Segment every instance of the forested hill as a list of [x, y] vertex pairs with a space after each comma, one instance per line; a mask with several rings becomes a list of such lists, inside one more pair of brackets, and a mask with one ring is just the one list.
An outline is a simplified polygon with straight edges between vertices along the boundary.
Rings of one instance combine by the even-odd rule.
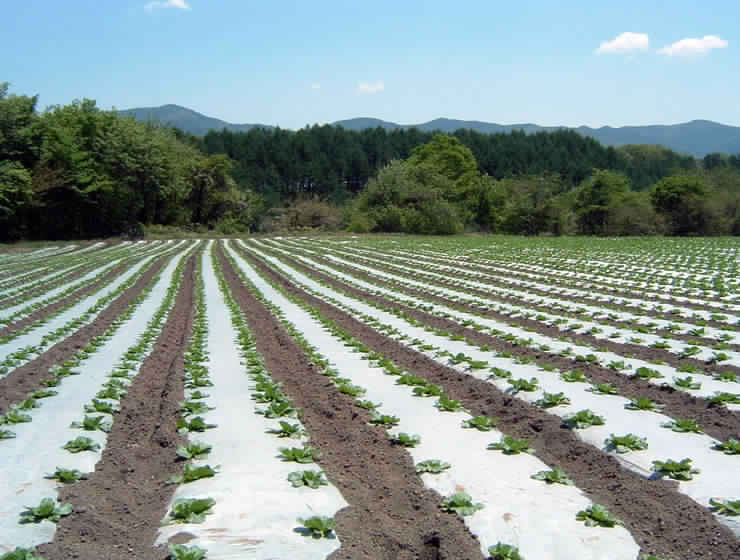
[[[683, 124], [592, 128], [584, 126], [573, 128], [578, 133], [595, 139], [607, 146], [619, 146], [633, 144], [644, 144], [661, 145], [677, 152], [702, 157], [709, 153], [721, 153], [732, 154], [740, 152], [740, 128], [705, 120], [695, 120]], [[530, 123], [504, 125], [479, 121], [470, 121], [441, 118], [418, 124], [400, 124], [373, 118], [353, 118], [332, 123], [346, 129], [358, 131], [378, 127], [388, 130], [416, 128], [425, 132], [454, 132], [461, 129], [467, 129], [483, 133], [508, 133], [515, 130], [521, 130], [529, 134], [544, 131], [554, 131], [565, 127], [548, 127]], [[201, 137], [209, 131], [226, 129], [235, 132], [246, 131], [256, 127], [273, 128], [264, 124], [235, 124], [207, 116], [187, 108], [172, 104], [159, 107], [137, 108], [120, 111], [123, 115], [133, 116], [138, 120], [156, 122], [173, 126]]]
[[140, 121], [157, 123], [176, 127], [186, 132], [200, 136], [205, 135], [208, 131], [225, 129], [237, 132], [247, 131], [254, 127], [273, 128], [269, 126], [258, 124], [234, 124], [204, 115], [195, 111], [178, 105], [169, 104], [158, 107], [138, 108], [119, 111], [122, 116], [132, 116]]

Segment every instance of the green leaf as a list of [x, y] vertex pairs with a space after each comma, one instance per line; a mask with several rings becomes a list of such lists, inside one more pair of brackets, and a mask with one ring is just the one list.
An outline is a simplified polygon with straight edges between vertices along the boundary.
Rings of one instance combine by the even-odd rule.
[[511, 545], [498, 542], [497, 544], [488, 548], [488, 553], [492, 560], [524, 560], [524, 559], [519, 552], [518, 548]]
[[443, 462], [439, 460], [433, 459], [417, 462], [415, 469], [418, 474], [424, 473], [437, 474], [443, 472], [451, 467], [450, 463]]
[[54, 473], [45, 476], [44, 478], [57, 480], [59, 482], [66, 484], [76, 482], [83, 479], [87, 479], [87, 474], [75, 469], [66, 469], [59, 467], [57, 467]]
[[582, 510], [577, 513], [576, 519], [580, 521], [584, 521], [586, 526], [591, 527], [596, 526], [612, 528], [622, 524], [619, 520], [610, 513], [607, 509], [600, 505], [594, 504], [586, 509]]
[[567, 474], [561, 468], [553, 468], [555, 469], [541, 471], [531, 476], [532, 479], [544, 481], [549, 484], [554, 484], [554, 483], [566, 485], [572, 485], [573, 483], [567, 476]]
[[335, 528], [334, 518], [321, 516], [314, 516], [306, 519], [298, 519], [299, 522], [306, 531], [307, 536], [310, 536], [314, 538], [330, 538]]
[[72, 513], [73, 509], [72, 504], [59, 504], [52, 498], [43, 498], [38, 506], [34, 507], [27, 507], [21, 514], [20, 519], [20, 523], [39, 523], [46, 520], [56, 523], [59, 519]]
[[201, 499], [179, 499], [174, 503], [169, 515], [169, 523], [200, 523], [204, 521], [207, 514], [209, 514], [212, 507], [216, 503], [214, 499], [210, 498], [203, 498]]
[[484, 506], [480, 503], [474, 504], [470, 495], [464, 492], [456, 492], [441, 502], [440, 507], [445, 511], [450, 512], [454, 512], [462, 516], [467, 516], [471, 515], [477, 511], [481, 510]]
[[603, 425], [605, 422], [603, 418], [589, 409], [585, 409], [576, 413], [565, 416], [562, 423], [572, 429], [583, 429], [592, 426]]
[[729, 438], [726, 442], [722, 442], [714, 445], [713, 449], [721, 451], [728, 455], [740, 455], [740, 441], [733, 438]]
[[711, 498], [709, 501], [713, 511], [721, 515], [732, 516], [740, 516], [740, 500], [726, 500]]
[[498, 422], [498, 418], [492, 418], [485, 416], [476, 416], [470, 419], [462, 421], [463, 428], [472, 428], [476, 429], [480, 431], [492, 431]]
[[693, 468], [691, 459], [686, 458], [680, 461], [676, 461], [669, 459], [665, 461], [653, 461], [652, 471], [662, 476], [667, 476], [673, 480], [688, 481], [693, 479], [693, 475], [701, 472], [697, 469]]
[[205, 550], [195, 546], [188, 546], [180, 544], [169, 544], [168, 547], [170, 560], [206, 560], [207, 554]]
[[646, 438], [642, 438], [634, 434], [630, 433], [624, 436], [617, 436], [611, 433], [610, 437], [605, 440], [607, 450], [614, 450], [620, 454], [629, 452], [647, 449], [648, 445]]
[[556, 393], [552, 393], [544, 392], [543, 397], [535, 402], [538, 407], [545, 408], [550, 408], [558, 406], [567, 405], [571, 403], [570, 399], [562, 392]]
[[305, 471], [295, 471], [290, 473], [287, 478], [293, 487], [301, 487], [305, 486], [313, 489], [317, 489], [321, 486], [329, 484], [322, 471], [303, 470]]
[[80, 436], [66, 443], [63, 448], [73, 453], [78, 453], [84, 451], [97, 451], [100, 449], [100, 445], [94, 442], [90, 437]]
[[390, 437], [391, 441], [396, 445], [398, 445], [409, 448], [413, 448], [421, 442], [421, 437], [417, 435], [410, 435], [406, 433], [402, 432], [401, 433], [394, 435]]
[[501, 450], [504, 454], [511, 455], [522, 453], [534, 453], [534, 449], [530, 447], [529, 441], [525, 439], [517, 439], [510, 436], [506, 435], [502, 437], [501, 442], [490, 444], [486, 449], [493, 450]]
[[218, 471], [209, 465], [199, 466], [193, 466], [189, 463], [185, 465], [183, 473], [184, 474], [171, 476], [166, 482], [168, 484], [173, 484], [188, 483], [205, 478], [209, 478], [214, 476]]
[[43, 557], [39, 556], [35, 554], [33, 549], [29, 549], [18, 547], [12, 551], [0, 555], [0, 560], [44, 560]]
[[193, 459], [200, 459], [206, 456], [211, 451], [212, 447], [211, 445], [200, 442], [193, 441], [184, 446], [177, 447], [176, 453], [178, 457], [188, 460]]

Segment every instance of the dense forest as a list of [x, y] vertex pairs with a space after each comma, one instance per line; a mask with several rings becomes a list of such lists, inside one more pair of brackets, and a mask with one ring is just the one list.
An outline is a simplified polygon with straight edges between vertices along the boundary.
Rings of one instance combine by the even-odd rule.
[[658, 146], [636, 145], [611, 148], [571, 131], [484, 134], [462, 129], [448, 136], [411, 129], [349, 131], [337, 126], [312, 126], [296, 131], [256, 128], [246, 132], [212, 131], [201, 137], [101, 110], [90, 99], [37, 111], [37, 96], [10, 95], [7, 84], [0, 84], [0, 240], [82, 238], [144, 233], [149, 225], [163, 225], [191, 229], [213, 229], [220, 233], [300, 228], [347, 229], [359, 232], [447, 233], [481, 231], [523, 234], [670, 235], [740, 235], [740, 155], [710, 154], [700, 160]]

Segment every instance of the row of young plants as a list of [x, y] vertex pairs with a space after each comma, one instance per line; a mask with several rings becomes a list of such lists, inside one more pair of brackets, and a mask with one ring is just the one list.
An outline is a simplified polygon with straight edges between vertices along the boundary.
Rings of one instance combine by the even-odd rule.
[[[215, 254], [211, 254], [211, 268], [204, 269], [206, 282], [201, 284], [196, 313], [196, 329], [186, 357], [186, 383], [187, 399], [183, 404], [182, 431], [189, 435], [198, 434], [199, 440], [192, 439], [177, 453], [187, 461], [181, 481], [185, 485], [176, 490], [166, 524], [186, 523], [197, 544], [190, 547], [170, 545], [173, 558], [204, 558], [211, 553], [220, 556], [232, 555], [241, 549], [244, 534], [259, 542], [262, 551], [278, 550], [282, 556], [304, 557], [305, 541], [293, 538], [295, 524], [284, 525], [289, 512], [330, 506], [333, 501], [337, 510], [345, 504], [320, 470], [306, 469], [317, 457], [312, 447], [306, 443], [306, 430], [297, 418], [299, 412], [270, 375], [259, 352], [239, 306], [231, 294]], [[315, 537], [332, 536], [333, 520], [326, 516], [309, 516], [298, 520], [300, 531]], [[158, 541], [163, 543], [179, 528], [163, 527]], [[335, 539], [332, 544], [319, 546], [318, 551], [328, 555], [339, 544]], [[209, 531], [217, 527], [222, 536], [217, 543], [208, 538]], [[219, 468], [214, 468], [202, 462], [211, 457], [219, 458]], [[237, 334], [234, 340], [226, 340], [224, 327]], [[301, 442], [301, 446], [280, 446], [279, 441]], [[209, 364], [209, 348], [220, 357]], [[208, 322], [214, 323], [220, 332], [209, 333]], [[263, 499], [245, 500], [244, 494], [256, 497], [263, 495]], [[245, 403], [240, 397], [248, 395], [254, 403]], [[317, 551], [315, 543], [308, 557], [315, 557]], [[235, 429], [234, 422], [237, 418], [243, 429]], [[206, 397], [217, 407], [207, 406]], [[279, 458], [287, 467], [277, 464]], [[252, 412], [253, 418], [243, 416]], [[285, 534], [278, 534], [282, 526]]]
[[530, 254], [518, 259], [503, 258], [493, 253], [482, 259], [480, 255], [467, 254], [463, 255], [450, 255], [434, 251], [414, 251], [410, 249], [390, 251], [403, 256], [417, 255], [439, 263], [460, 265], [478, 270], [491, 271], [542, 282], [549, 285], [563, 285], [567, 286], [585, 282], [602, 292], [645, 300], [647, 290], [658, 299], [668, 301], [672, 300], [698, 304], [706, 307], [719, 309], [733, 306], [729, 299], [730, 295], [706, 294], [690, 289], [685, 289], [669, 285], [669, 280], [659, 277], [654, 282], [650, 271], [640, 273], [637, 280], [634, 273], [622, 273], [605, 269], [589, 272], [583, 271], [588, 265], [581, 262], [568, 265], [548, 265], [532, 259]]
[[[495, 238], [487, 242], [483, 239], [478, 249], [452, 248], [444, 246], [436, 240], [432, 243], [420, 243], [416, 240], [392, 240], [389, 244], [377, 239], [365, 239], [355, 245], [376, 249], [380, 247], [388, 251], [403, 251], [423, 255], [432, 255], [453, 262], [465, 262], [470, 259], [486, 263], [496, 263], [506, 267], [521, 263], [547, 274], [549, 270], [556, 274], [568, 275], [576, 273], [592, 278], [613, 278], [642, 287], [648, 286], [663, 293], [699, 297], [703, 299], [730, 300], [737, 297], [737, 282], [732, 267], [710, 269], [699, 276], [674, 270], [662, 271], [658, 251], [648, 251], [643, 266], [625, 265], [614, 265], [603, 260], [613, 257], [617, 248], [629, 255], [629, 259], [636, 260], [639, 256], [630, 240], [623, 239], [609, 247], [590, 242], [590, 246], [580, 259], [571, 248], [558, 252], [553, 250], [554, 240], [525, 240], [513, 238]], [[684, 270], [692, 270], [696, 263], [677, 265]], [[676, 247], [678, 253], [683, 247]]]
[[[682, 365], [677, 369], [662, 363], [647, 362], [632, 357], [629, 353], [617, 354], [601, 347], [588, 347], [570, 342], [567, 338], [554, 339], [549, 336], [540, 335], [533, 329], [519, 327], [515, 318], [510, 322], [495, 321], [470, 307], [486, 303], [479, 298], [467, 300], [457, 292], [442, 289], [436, 290], [420, 283], [404, 282], [395, 277], [391, 278], [381, 272], [377, 274], [378, 278], [386, 280], [394, 286], [394, 291], [358, 279], [352, 269], [358, 266], [345, 265], [342, 269], [322, 265], [314, 260], [304, 258], [304, 263], [342, 279], [346, 283], [375, 293], [447, 319], [459, 320], [462, 325], [491, 335], [511, 344], [532, 347], [537, 343], [543, 352], [559, 352], [561, 356], [570, 358], [577, 362], [602, 365], [627, 374], [629, 370], [646, 373], [640, 376], [658, 384], [663, 384], [657, 380], [666, 375], [671, 375], [678, 380], [675, 388], [694, 391], [697, 395], [714, 399], [721, 398], [724, 403], [734, 406], [740, 398], [733, 397], [731, 392], [725, 390], [728, 383], [738, 382], [738, 378], [734, 372], [720, 373], [713, 377], [703, 378], [704, 383], [689, 382], [680, 377], [681, 373], [697, 374], [704, 372], [691, 364]], [[419, 290], [448, 299], [452, 296], [459, 296], [456, 301], [467, 305], [463, 308], [452, 302], [444, 306], [431, 303], [403, 293], [405, 288]], [[646, 370], [657, 372], [647, 376]], [[362, 267], [362, 272], [367, 274], [368, 268]]]
[[[675, 302], [693, 305], [716, 312], [733, 312], [737, 306], [723, 299], [707, 299], [692, 295], [680, 295], [674, 290], [667, 294], [661, 291], [662, 285], [644, 281], [585, 273], [575, 270], [555, 270], [526, 263], [514, 262], [501, 263], [494, 260], [483, 260], [472, 258], [459, 258], [452, 261], [458, 266], [462, 265], [475, 270], [497, 275], [503, 274], [507, 278], [517, 278], [541, 283], [552, 286], [575, 287], [588, 293], [600, 294], [604, 297], [619, 297], [629, 299], [657, 301], [652, 307], [661, 312], [662, 302]], [[434, 254], [424, 253], [423, 259], [440, 264], [451, 264], [450, 259]], [[420, 256], [406, 251], [398, 251], [400, 256]]]
[[[17, 308], [25, 302], [33, 299], [34, 303], [43, 300], [53, 301], [54, 295], [51, 290], [61, 289], [79, 279], [79, 271], [83, 269], [96, 269], [100, 271], [104, 270], [107, 265], [131, 255], [132, 251], [127, 247], [113, 251], [104, 250], [94, 254], [78, 256], [67, 262], [57, 263], [52, 267], [47, 267], [47, 271], [51, 268], [52, 272], [44, 275], [30, 282], [24, 282], [21, 286], [11, 289], [7, 288], [6, 284], [0, 285], [0, 310], [6, 310], [10, 308]], [[57, 293], [71, 293], [68, 288]], [[14, 297], [23, 294], [21, 298]], [[15, 298], [11, 301], [7, 301], [11, 298]]]
[[[15, 521], [7, 517], [0, 530], [0, 550], [15, 547], [31, 547], [53, 540], [55, 524], [60, 518], [73, 513], [73, 506], [57, 502], [55, 488], [43, 483], [44, 478], [59, 485], [72, 484], [84, 479], [95, 467], [113, 424], [113, 418], [141, 362], [150, 351], [173, 303], [182, 279], [185, 262], [196, 248], [192, 246], [180, 252], [107, 329], [69, 359], [52, 367], [44, 388], [32, 396], [36, 405], [28, 409], [24, 421], [16, 424], [17, 438], [6, 442], [5, 459], [10, 461], [5, 470], [7, 485], [2, 491], [4, 502], [12, 511], [19, 510], [19, 518]], [[37, 506], [27, 506], [33, 495], [38, 502]], [[124, 350], [119, 349], [130, 339], [133, 343]], [[44, 407], [39, 407], [39, 398], [45, 398]], [[35, 427], [28, 425], [31, 420], [38, 420]]]
[[[0, 319], [0, 324], [8, 325], [87, 286], [95, 280], [103, 277], [105, 273], [114, 267], [119, 266], [146, 254], [134, 252], [128, 248], [118, 250], [93, 257], [78, 257], [79, 263], [69, 278], [56, 282], [45, 277], [38, 280], [35, 284], [25, 285], [20, 288], [20, 294], [0, 306], [4, 314]], [[5, 300], [7, 294], [3, 293], [1, 297]]]
[[[111, 302], [139, 280], [153, 260], [176, 253], [185, 242], [181, 242], [162, 251], [145, 257], [116, 279], [109, 283], [102, 289], [67, 307], [34, 322], [4, 338], [0, 345], [0, 349], [8, 352], [0, 362], [0, 377], [4, 376], [45, 351], [48, 347], [76, 331], [81, 327], [91, 322]], [[106, 293], [98, 295], [107, 289]], [[85, 307], [93, 303], [90, 308]]]
[[[15, 254], [9, 253], [0, 254], [4, 270], [0, 274], [0, 286], [5, 286], [23, 277], [32, 276], [48, 268], [60, 268], [60, 263], [74, 262], [81, 250], [76, 250], [76, 245], [66, 245], [53, 249], [23, 252]], [[100, 244], [96, 244], [90, 248], [97, 249]]]
[[[507, 287], [509, 280], [503, 281], [499, 278], [493, 278], [481, 273], [473, 273], [460, 268], [443, 265], [432, 265], [416, 257], [392, 257], [362, 250], [362, 255], [357, 254], [359, 250], [348, 251], [343, 249], [332, 253], [342, 255], [357, 262], [358, 257], [372, 266], [381, 265], [392, 272], [414, 276], [428, 282], [447, 282], [460, 287], [475, 287], [483, 289], [499, 299], [529, 302], [534, 299], [540, 303], [577, 316], [582, 316], [588, 313], [596, 317], [609, 318], [611, 324], [621, 323], [628, 327], [641, 328], [643, 333], [661, 329], [675, 333], [691, 334], [694, 329], [719, 337], [726, 335], [731, 336], [738, 328], [730, 323], [737, 321], [737, 317], [714, 313], [693, 311], [676, 307], [671, 310], [670, 320], [649, 316], [651, 311], [647, 309], [648, 302], [640, 302], [641, 306], [626, 307], [615, 298], [611, 298], [615, 303], [604, 303], [596, 302], [596, 306], [590, 305], [587, 297], [585, 302], [575, 300], [567, 296], [568, 290], [561, 290], [554, 294], [531, 283], [513, 288]], [[706, 326], [710, 318], [717, 326]], [[646, 315], [650, 321], [647, 325], [643, 320]], [[454, 280], [449, 278], [451, 272], [455, 276]], [[393, 269], [389, 266], [388, 262], [393, 262]], [[686, 317], [685, 313], [691, 313], [691, 317]], [[663, 315], [656, 310], [653, 314]]]
[[[291, 295], [240, 259], [235, 265], [243, 269], [245, 283], [260, 282], [260, 287], [252, 285], [253, 290], [263, 289], [262, 296], [297, 338], [304, 338], [303, 344], [338, 390], [355, 398], [358, 406], [376, 411], [371, 422], [389, 429], [389, 437], [394, 444], [405, 447], [414, 458], [417, 470], [427, 485], [447, 497], [440, 501], [440, 509], [461, 515], [474, 533], [482, 538], [484, 547], [491, 558], [518, 558], [519, 552], [515, 544], [498, 541], [504, 534], [522, 543], [529, 557], [538, 557], [546, 552], [542, 545], [545, 540], [552, 557], [591, 558], [595, 550], [574, 546], [572, 538], [581, 543], [588, 541], [588, 531], [567, 524], [585, 520], [587, 526], [614, 527], [620, 523], [600, 505], [590, 504], [571, 483], [561, 468], [552, 469], [527, 453], [533, 451], [528, 442], [504, 435], [496, 429], [497, 419], [471, 415], [456, 401], [446, 396], [443, 389], [403, 370], [382, 355], [372, 350], [313, 307]], [[633, 558], [638, 550], [627, 534], [609, 536], [602, 533], [600, 543], [610, 542], [618, 557]], [[556, 510], [564, 516], [555, 535], [526, 513], [533, 509]], [[302, 315], [279, 301], [283, 298], [295, 305], [331, 335], [321, 335], [319, 329], [309, 327], [306, 320], [300, 320], [297, 326], [284, 320], [286, 312], [294, 322]], [[325, 348], [347, 373], [345, 377], [319, 352]], [[518, 459], [497, 458], [489, 450], [499, 450]], [[325, 339], [330, 336], [347, 348], [342, 352]], [[460, 489], [465, 488], [484, 502], [475, 502], [469, 493]], [[509, 490], [510, 494], [501, 502], [501, 492]], [[512, 533], [511, 518], [517, 519]], [[526, 534], [517, 534], [517, 530], [526, 530]], [[546, 482], [546, 489], [537, 485]], [[525, 487], [529, 494], [520, 493]], [[562, 532], [563, 524], [569, 528]]]
[[[553, 378], [554, 371], [536, 370], [529, 364], [518, 364], [506, 357], [490, 357], [490, 351], [442, 329], [429, 328], [393, 308], [381, 308], [376, 304], [337, 292], [335, 288], [317, 283], [311, 287], [309, 279], [273, 258], [273, 263], [291, 276], [291, 281], [333, 305], [345, 307], [348, 312], [361, 315], [366, 323], [376, 328], [377, 319], [368, 313], [377, 310], [402, 319], [405, 324], [386, 324], [382, 329], [388, 334], [399, 334], [406, 339], [413, 335], [414, 327], [422, 327], [424, 332], [415, 331], [418, 348], [443, 361], [450, 355], [453, 364], [466, 364], [465, 372], [483, 379], [488, 378], [501, 389], [530, 402], [539, 401], [538, 405], [563, 418], [564, 425], [575, 429], [603, 425], [605, 420], [588, 408], [573, 412], [574, 407], [568, 407], [562, 412], [552, 406], [554, 400], [561, 405], [570, 405], [570, 399], [563, 390], [574, 374], [564, 373], [564, 379]], [[653, 421], [643, 418], [630, 417], [624, 410], [647, 410], [656, 409], [655, 405], [643, 399], [628, 400], [615, 396], [615, 403], [610, 405], [605, 400], [589, 398], [590, 395], [611, 394], [598, 390], [570, 396], [575, 401], [605, 410], [615, 421], [609, 421], [610, 429], [616, 424], [632, 426], [629, 432], [620, 436], [610, 435], [602, 446], [606, 433], [604, 429], [596, 430], [597, 434], [578, 434], [585, 442], [606, 450], [615, 450], [615, 444], [625, 437], [632, 439], [633, 431], [649, 433], [653, 447], [646, 453], [647, 459], [632, 459], [624, 465], [648, 475], [652, 469], [658, 476], [669, 475], [675, 464], [680, 472], [686, 472], [684, 467], [688, 465], [690, 475], [691, 463], [662, 457], [656, 453], [672, 453], [683, 448], [701, 463], [706, 476], [701, 483], [679, 489], [703, 505], [712, 505], [711, 500], [734, 504], [734, 500], [725, 493], [740, 494], [740, 489], [725, 485], [726, 475], [736, 469], [733, 459], [727, 460], [718, 451], [732, 450], [737, 444], [731, 440], [723, 443], [694, 433], [692, 442], [674, 437], [688, 426], [682, 419], [672, 419], [661, 415]], [[493, 375], [482, 373], [491, 361], [495, 363]], [[524, 371], [524, 376], [515, 380], [509, 371]], [[331, 297], [332, 292], [336, 298], [345, 297], [344, 303]], [[430, 344], [429, 332], [433, 332], [434, 344]], [[666, 424], [672, 431], [666, 430], [661, 424]], [[426, 339], [427, 344], [422, 344], [421, 339]], [[579, 380], [586, 381], [580, 373]], [[726, 498], [715, 498], [722, 494]]]

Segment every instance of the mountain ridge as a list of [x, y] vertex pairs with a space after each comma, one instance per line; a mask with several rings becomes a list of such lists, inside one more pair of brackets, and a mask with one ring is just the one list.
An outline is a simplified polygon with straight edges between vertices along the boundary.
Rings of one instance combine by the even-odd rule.
[[[360, 130], [379, 127], [389, 130], [416, 128], [423, 131], [453, 132], [459, 129], [469, 129], [484, 133], [506, 133], [516, 130], [532, 133], [568, 129], [593, 138], [604, 144], [616, 147], [627, 144], [653, 144], [660, 145], [678, 152], [702, 157], [708, 153], [718, 152], [731, 154], [740, 153], [740, 128], [704, 119], [698, 119], [687, 122], [667, 125], [630, 125], [618, 127], [604, 126], [596, 128], [585, 126], [574, 127], [558, 126], [542, 126], [532, 123], [521, 123], [505, 125], [474, 120], [462, 120], [446, 118], [437, 118], [421, 124], [401, 124], [370, 117], [359, 117], [336, 121], [330, 124], [350, 130]], [[210, 130], [220, 130], [224, 129], [241, 132], [256, 128], [272, 129], [276, 127], [263, 124], [235, 124], [205, 115], [178, 105], [168, 104], [158, 107], [135, 108], [119, 111], [123, 115], [132, 116], [138, 120], [151, 121], [174, 126], [196, 135], [204, 135]]]

